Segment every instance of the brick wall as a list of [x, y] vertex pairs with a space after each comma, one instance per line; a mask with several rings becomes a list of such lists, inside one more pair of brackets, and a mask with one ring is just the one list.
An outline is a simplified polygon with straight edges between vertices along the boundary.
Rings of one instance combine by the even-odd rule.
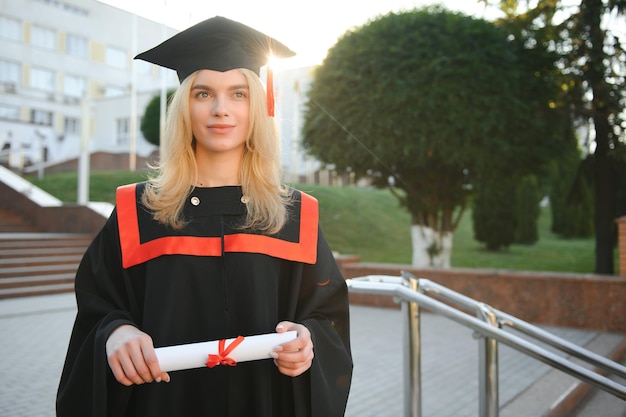
[[96, 234], [104, 224], [106, 218], [90, 209], [84, 206], [73, 204], [64, 204], [63, 206], [51, 207], [42, 207], [30, 200], [27, 196], [0, 182], [0, 188], [1, 206], [19, 215], [42, 232], [57, 233], [75, 233]]
[[[25, 196], [0, 181], [0, 206], [18, 214], [42, 232], [55, 233], [77, 233], [96, 234], [101, 228], [106, 220], [106, 218], [90, 209], [81, 205], [65, 203], [59, 207], [40, 207]], [[129, 170], [129, 154], [119, 154], [104, 152], [95, 152], [90, 154], [90, 170], [94, 171], [103, 170]], [[58, 164], [45, 167], [45, 174], [76, 171], [78, 166], [78, 160], [74, 159]], [[136, 166], [138, 171], [146, 169], [149, 164], [153, 164], [157, 157], [156, 153], [148, 157], [136, 157]]]
[[[626, 333], [626, 278], [617, 276], [540, 272], [523, 272], [499, 270], [464, 269], [415, 269], [407, 265], [360, 263], [350, 259], [339, 259], [339, 264], [345, 278], [373, 275], [399, 276], [402, 270], [410, 272], [421, 278], [425, 278], [526, 321], [531, 323]], [[389, 296], [350, 293], [350, 303], [357, 304], [399, 308]]]

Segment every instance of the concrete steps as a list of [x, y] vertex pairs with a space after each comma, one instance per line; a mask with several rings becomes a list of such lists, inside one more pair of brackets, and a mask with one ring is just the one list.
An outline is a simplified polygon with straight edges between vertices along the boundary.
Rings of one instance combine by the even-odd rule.
[[[620, 399], [575, 378], [557, 369], [552, 369], [511, 401], [501, 407], [499, 417], [626, 417], [626, 401]], [[626, 335], [613, 333], [600, 333], [584, 347], [590, 351], [622, 364], [626, 364]], [[574, 362], [581, 366], [606, 376], [606, 371], [595, 369], [586, 362], [573, 358]], [[609, 378], [624, 385], [624, 380], [613, 376]]]
[[[579, 405], [573, 410], [572, 415], [574, 417], [596, 417], [600, 416], [605, 417], [622, 417], [626, 416], [626, 401], [618, 398], [612, 395], [595, 388], [592, 388], [586, 397], [584, 397]], [[616, 376], [611, 376], [609, 379], [622, 384], [626, 383], [626, 381]], [[626, 367], [626, 358], [620, 363]]]
[[78, 266], [84, 252], [91, 241], [92, 236], [88, 235], [47, 233], [24, 232], [24, 227], [16, 228], [21, 232], [6, 232], [7, 229], [0, 226], [0, 299], [69, 292], [74, 291], [74, 277]]

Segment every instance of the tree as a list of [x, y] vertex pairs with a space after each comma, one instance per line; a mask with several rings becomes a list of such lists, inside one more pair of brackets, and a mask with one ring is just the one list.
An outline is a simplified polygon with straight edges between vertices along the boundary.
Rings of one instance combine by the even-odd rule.
[[[626, 55], [619, 35], [606, 26], [608, 20], [624, 22], [626, 4], [625, 0], [581, 0], [576, 7], [570, 2], [555, 0], [538, 0], [532, 8], [529, 1], [524, 2], [527, 9], [522, 13], [518, 12], [521, 1], [514, 0], [502, 0], [497, 3], [507, 16], [501, 21], [510, 28], [518, 39], [542, 46], [559, 54], [558, 64], [563, 88], [562, 105], [571, 111], [572, 123], [576, 126], [585, 126], [590, 133], [589, 140], [593, 142], [593, 173], [595, 248], [595, 273], [613, 274], [613, 252], [616, 241], [614, 218], [619, 215], [617, 198], [620, 186], [615, 175], [619, 159], [615, 155], [616, 150], [624, 140], [624, 128], [623, 111], [626, 104]], [[481, 0], [488, 4], [489, 0]]]
[[538, 220], [540, 213], [540, 202], [542, 197], [537, 179], [533, 174], [525, 177], [517, 184], [515, 196], [515, 211], [516, 225], [515, 242], [520, 244], [531, 245], [537, 242], [539, 238], [538, 231]]
[[488, 176], [488, 180], [482, 183], [473, 199], [473, 207], [472, 214], [474, 237], [477, 241], [484, 243], [488, 251], [498, 251], [509, 246], [514, 243], [532, 245], [538, 240], [538, 220], [540, 212], [540, 202], [542, 198], [541, 188], [535, 175], [527, 175], [521, 178], [498, 175]]
[[412, 217], [413, 265], [449, 266], [452, 234], [462, 215], [472, 189], [480, 184], [483, 175], [521, 175], [535, 170], [558, 150], [546, 96], [554, 90], [546, 73], [550, 71], [544, 51], [537, 53], [509, 40], [505, 31], [486, 21], [447, 11], [438, 6], [397, 14], [391, 13], [343, 35], [317, 70], [309, 93], [303, 131], [303, 144], [310, 154], [341, 172], [352, 172], [358, 177], [369, 177], [377, 187], [389, 187]]
[[488, 251], [496, 251], [504, 247], [510, 246], [515, 240], [515, 232], [517, 228], [517, 221], [515, 207], [515, 181], [503, 180], [496, 177], [491, 177], [492, 181], [487, 181], [481, 184], [481, 187], [474, 200], [472, 213], [474, 236], [476, 240], [484, 243]]
[[589, 183], [589, 178], [585, 178], [582, 174], [581, 169], [582, 152], [576, 141], [570, 141], [563, 150], [561, 158], [553, 163], [550, 168], [549, 192], [548, 192], [551, 210], [551, 231], [564, 238], [586, 238], [593, 235], [593, 197]]
[[[146, 107], [143, 118], [142, 117], [140, 128], [143, 135], [148, 142], [159, 147], [160, 143], [160, 107], [161, 99], [160, 94], [156, 94], [150, 101]], [[168, 90], [166, 94], [166, 102], [169, 103], [171, 96], [174, 94], [175, 90]]]

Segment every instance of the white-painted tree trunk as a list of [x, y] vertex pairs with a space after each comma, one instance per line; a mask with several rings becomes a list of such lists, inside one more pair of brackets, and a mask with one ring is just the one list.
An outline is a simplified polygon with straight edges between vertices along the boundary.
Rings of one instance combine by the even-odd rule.
[[420, 268], [430, 267], [439, 268], [449, 268], [453, 241], [452, 240], [453, 236], [452, 232], [439, 232], [431, 228], [420, 225], [411, 225], [412, 255], [412, 266]]

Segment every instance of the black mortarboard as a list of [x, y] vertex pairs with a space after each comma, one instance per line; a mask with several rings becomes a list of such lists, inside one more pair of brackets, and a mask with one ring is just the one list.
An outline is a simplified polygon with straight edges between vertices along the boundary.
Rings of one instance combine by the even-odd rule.
[[220, 71], [226, 71], [237, 68], [247, 68], [259, 74], [261, 67], [267, 64], [270, 54], [280, 59], [296, 55], [288, 47], [267, 35], [238, 22], [220, 16], [216, 16], [199, 23], [175, 35], [155, 47], [136, 56], [135, 58], [150, 62], [176, 71], [181, 82], [192, 73], [200, 69], [208, 69]]

